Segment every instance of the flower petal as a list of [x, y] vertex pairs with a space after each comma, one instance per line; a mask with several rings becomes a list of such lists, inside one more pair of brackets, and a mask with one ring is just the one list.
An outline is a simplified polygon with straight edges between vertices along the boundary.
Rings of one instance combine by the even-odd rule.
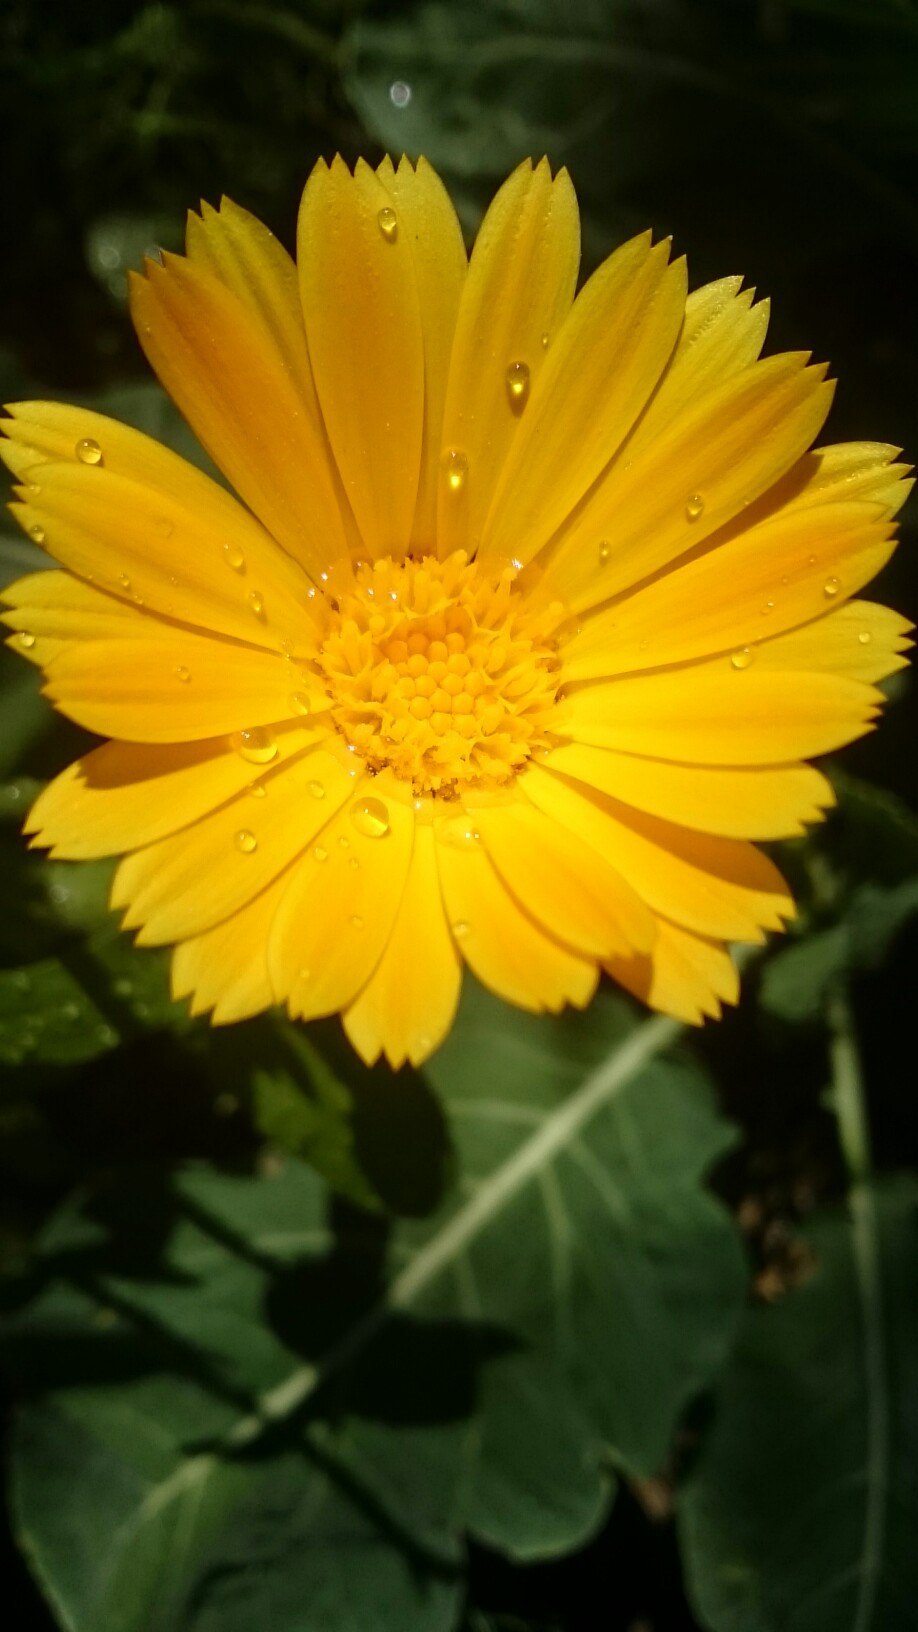
[[[7, 643], [28, 659], [43, 666], [49, 663], [73, 642], [88, 639], [127, 638], [140, 627], [151, 627], [134, 606], [101, 592], [63, 571], [41, 570], [18, 580], [0, 591], [0, 601], [7, 607], [0, 615], [0, 620], [15, 631], [19, 637]], [[156, 627], [166, 631], [174, 627], [157, 623]]]
[[719, 1018], [722, 1003], [736, 1003], [739, 995], [739, 978], [736, 968], [724, 947], [713, 940], [693, 934], [659, 917], [657, 938], [652, 952], [644, 958], [608, 960], [605, 966], [611, 977], [651, 1007], [689, 1024], [698, 1025], [707, 1017]]
[[716, 385], [689, 406], [632, 460], [625, 449], [558, 537], [544, 561], [545, 592], [559, 594], [573, 610], [582, 610], [636, 585], [702, 541], [738, 513], [785, 472], [812, 442], [828, 411], [834, 386], [824, 380], [825, 366], [806, 368], [804, 354], [785, 354], [765, 359]]
[[[256, 896], [299, 856], [349, 793], [354, 783], [336, 755], [318, 746], [264, 776], [265, 798], [257, 803], [244, 792], [189, 827], [126, 857], [119, 865], [112, 886], [111, 907], [127, 909], [124, 928], [139, 928], [138, 944], [161, 944], [199, 934], [228, 918]], [[310, 790], [321, 787], [320, 798]]]
[[446, 189], [426, 159], [419, 158], [416, 168], [403, 156], [395, 170], [387, 157], [376, 171], [390, 196], [411, 250], [419, 300], [424, 353], [424, 420], [419, 485], [411, 542], [418, 553], [434, 553], [444, 410], [450, 360], [458, 311], [468, 266], [460, 223]]
[[754, 846], [681, 827], [621, 804], [598, 792], [575, 785], [551, 771], [532, 764], [526, 775], [526, 789], [542, 811], [568, 832], [610, 859], [654, 912], [663, 913], [693, 932], [724, 939], [761, 941], [761, 929], [781, 929], [783, 920], [795, 914], [792, 898], [775, 866]]
[[[275, 731], [276, 758], [262, 767], [230, 749], [226, 736], [197, 742], [156, 745], [109, 741], [74, 763], [47, 785], [30, 810], [24, 829], [35, 845], [52, 848], [55, 855], [71, 860], [107, 856], [148, 845], [195, 822], [241, 792], [263, 788], [263, 777], [315, 741], [315, 729], [289, 724]], [[253, 813], [261, 809], [253, 802]]]
[[147, 263], [147, 277], [131, 276], [131, 310], [139, 338], [152, 367], [210, 455], [240, 495], [279, 542], [314, 577], [347, 560], [346, 536], [321, 429], [296, 377], [275, 346], [270, 330], [254, 309], [199, 264], [168, 254], [162, 266]]
[[727, 656], [707, 662], [578, 688], [556, 705], [553, 729], [577, 742], [664, 759], [714, 765], [771, 765], [830, 752], [866, 733], [884, 700], [881, 693], [861, 683], [831, 674], [763, 671], [761, 665], [736, 672]]
[[807, 508], [811, 506], [859, 501], [879, 505], [888, 518], [894, 516], [905, 502], [914, 485], [908, 478], [912, 466], [895, 462], [899, 449], [887, 444], [863, 441], [828, 446], [806, 452], [786, 474], [722, 530], [714, 541], [719, 543], [773, 516], [778, 512]]
[[623, 244], [593, 275], [580, 293], [548, 354], [504, 463], [481, 539], [480, 556], [483, 561], [530, 561], [572, 511], [618, 450], [656, 385], [676, 343], [685, 308], [686, 276], [684, 260], [668, 264], [669, 242], [651, 248], [649, 233]]
[[[577, 951], [591, 956], [607, 956], [636, 949], [645, 950], [652, 944], [653, 928], [650, 916], [630, 885], [590, 844], [569, 831], [521, 795], [491, 806], [466, 796], [467, 819], [481, 835], [490, 858], [512, 894], [550, 934]], [[517, 786], [528, 789], [531, 766]]]
[[[388, 942], [405, 887], [415, 830], [414, 812], [394, 778], [384, 771], [378, 778], [350, 788], [353, 796], [318, 835], [319, 843], [296, 865], [272, 925], [269, 947], [269, 965], [273, 987], [279, 999], [286, 999], [291, 1018], [316, 1018], [348, 1007], [369, 979]], [[353, 818], [368, 790], [387, 805], [389, 827], [384, 836], [369, 836]]]
[[395, 1070], [408, 1061], [416, 1067], [439, 1046], [452, 1024], [460, 994], [461, 964], [447, 923], [440, 891], [433, 826], [417, 824], [406, 884], [389, 939], [370, 979], [343, 1016], [345, 1031], [366, 1064], [373, 1064], [382, 1052]]
[[44, 691], [63, 712], [90, 731], [137, 742], [190, 741], [293, 718], [309, 706], [317, 711], [328, 707], [328, 697], [315, 676], [285, 661], [282, 657], [229, 642], [186, 633], [166, 625], [149, 635], [157, 620], [145, 620], [138, 611], [138, 633], [124, 639], [88, 639], [68, 647], [53, 659]]
[[[22, 501], [10, 507], [22, 527], [68, 569], [109, 593], [169, 618], [276, 650], [283, 645], [297, 655], [312, 655], [319, 627], [306, 575], [274, 544], [255, 532], [256, 554], [248, 557], [234, 535], [210, 526], [208, 515], [181, 507], [167, 494], [103, 468], [64, 462], [48, 463], [35, 468], [31, 486], [17, 489]], [[239, 537], [248, 531], [244, 522]]]
[[890, 609], [872, 602], [852, 601], [831, 614], [757, 646], [754, 660], [760, 669], [793, 670], [800, 674], [823, 672], [874, 684], [907, 666], [909, 661], [903, 654], [914, 645], [908, 637], [914, 625]]
[[659, 667], [738, 648], [820, 617], [837, 598], [846, 598], [875, 576], [896, 548], [889, 522], [879, 520], [879, 507], [856, 502], [785, 511], [654, 581], [647, 588], [585, 619], [582, 629], [563, 647], [564, 679], [583, 680]]
[[[331, 446], [367, 555], [404, 555], [410, 540], [418, 492], [424, 417], [424, 351], [419, 298], [408, 225], [399, 223], [392, 195], [364, 161], [359, 161], [353, 177], [340, 157], [329, 167], [321, 160], [313, 170], [303, 194], [298, 227], [298, 274], [313, 373]], [[385, 211], [392, 212], [394, 230], [384, 230]]]
[[806, 824], [819, 821], [836, 800], [830, 783], [819, 771], [805, 764], [745, 767], [722, 767], [681, 764], [569, 742], [553, 750], [543, 762], [550, 769], [589, 785], [619, 802], [687, 827], [729, 838], [777, 839], [802, 834]]
[[456, 323], [443, 422], [442, 450], [455, 449], [467, 462], [467, 476], [455, 488], [441, 479], [438, 519], [439, 554], [444, 557], [461, 547], [474, 554], [504, 461], [520, 427], [516, 403], [508, 390], [507, 369], [517, 363], [525, 364], [533, 388], [574, 298], [580, 254], [579, 216], [572, 184], [564, 169], [553, 180], [545, 158], [534, 167], [526, 159], [500, 188], [484, 216], [475, 242]]
[[269, 977], [266, 950], [271, 923], [289, 878], [286, 871], [257, 896], [229, 918], [200, 935], [181, 942], [173, 952], [171, 968], [171, 988], [174, 999], [192, 997], [191, 1012], [195, 1016], [211, 1010], [211, 1023], [217, 1025], [232, 1023], [252, 1016], [272, 1006], [275, 1000]]
[[502, 998], [534, 1012], [557, 1012], [568, 1002], [582, 1009], [592, 996], [599, 976], [595, 962], [574, 952], [547, 934], [512, 896], [497, 873], [483, 846], [475, 843], [460, 847], [442, 840], [440, 827], [436, 828], [439, 875], [450, 925], [465, 961], [482, 984]]

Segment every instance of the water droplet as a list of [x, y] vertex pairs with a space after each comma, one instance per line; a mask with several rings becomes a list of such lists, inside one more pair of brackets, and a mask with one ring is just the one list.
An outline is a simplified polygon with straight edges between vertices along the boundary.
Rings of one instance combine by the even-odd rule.
[[118, 580], [119, 583], [125, 591], [129, 591], [131, 587], [131, 581], [128, 575], [124, 573], [120, 573]]
[[839, 578], [833, 576], [827, 579], [823, 587], [824, 596], [828, 599], [834, 599], [837, 595], [841, 586]]
[[364, 926], [364, 922], [363, 918], [356, 914], [351, 916], [350, 922], [355, 929], [362, 929]]
[[349, 858], [349, 867], [356, 872], [360, 867], [360, 863], [356, 856]]
[[256, 617], [260, 619], [264, 617], [264, 600], [262, 594], [258, 591], [253, 590], [249, 594], [248, 599], [253, 612]]
[[339, 848], [346, 849], [350, 847], [350, 839], [345, 835], [341, 835], [338, 840]]
[[774, 610], [775, 604], [774, 600], [769, 599], [761, 609], [761, 615], [765, 616]]
[[861, 645], [868, 645], [871, 641], [871, 633], [866, 630], [859, 631], [858, 640]]
[[242, 550], [232, 542], [225, 542], [222, 547], [225, 560], [231, 569], [238, 572], [243, 570], [245, 563], [245, 558]]
[[250, 796], [261, 800], [267, 796], [267, 788], [262, 782], [256, 782], [249, 785], [247, 790]]
[[612, 546], [608, 540], [602, 540], [598, 549], [598, 557], [600, 565], [605, 565], [610, 559], [612, 552]]
[[461, 939], [468, 935], [470, 930], [470, 926], [468, 922], [461, 920], [452, 924], [452, 933], [457, 939]]
[[19, 634], [19, 642], [22, 647], [26, 649], [31, 649], [35, 644], [35, 638], [34, 634], [27, 630], [22, 630]]
[[403, 80], [396, 80], [390, 85], [389, 92], [390, 100], [394, 107], [401, 110], [407, 107], [411, 100], [412, 94], [411, 86]]
[[316, 799], [324, 799], [326, 791], [324, 784], [317, 780], [311, 780], [308, 785], [308, 790], [312, 797]]
[[311, 705], [309, 696], [304, 693], [298, 692], [292, 694], [290, 698], [290, 705], [293, 713], [304, 717], [310, 713]]
[[100, 465], [103, 460], [102, 448], [96, 439], [85, 437], [76, 442], [75, 453], [78, 460], [83, 463], [92, 466]]
[[44, 542], [46, 536], [44, 528], [39, 524], [36, 523], [29, 527], [29, 535], [36, 543], [41, 544]]
[[350, 816], [354, 827], [363, 835], [370, 838], [383, 838], [390, 828], [389, 812], [382, 800], [371, 796], [351, 807]]
[[233, 733], [229, 739], [230, 747], [246, 761], [256, 764], [268, 764], [277, 756], [278, 749], [272, 733], [266, 727], [258, 726]]
[[328, 856], [328, 852], [322, 845], [316, 845], [313, 851], [313, 855], [315, 860], [320, 863], [326, 861]]
[[686, 502], [685, 509], [686, 518], [690, 522], [694, 522], [700, 518], [705, 508], [705, 501], [703, 497], [700, 493], [693, 493]]
[[754, 659], [754, 653], [750, 647], [744, 646], [734, 651], [731, 656], [731, 664], [734, 669], [739, 670], [743, 670], [749, 667]]
[[175, 674], [178, 680], [183, 683], [189, 682], [191, 678], [190, 670], [185, 665], [178, 665], [175, 669]]
[[463, 487], [466, 481], [468, 473], [468, 459], [464, 452], [456, 448], [446, 449], [443, 459], [443, 465], [446, 476], [447, 484], [451, 492], [458, 493]]
[[377, 219], [379, 229], [385, 239], [389, 242], [394, 242], [397, 237], [398, 229], [398, 218], [395, 210], [389, 205], [378, 210]]
[[250, 854], [254, 852], [257, 847], [257, 841], [254, 835], [250, 830], [244, 829], [239, 829], [234, 836], [234, 842], [237, 849], [244, 854]]
[[507, 391], [511, 407], [518, 411], [522, 411], [528, 398], [530, 386], [530, 368], [524, 361], [514, 361], [507, 368], [505, 377]]
[[480, 833], [475, 827], [470, 817], [464, 815], [451, 818], [441, 824], [438, 831], [440, 839], [453, 848], [464, 849], [472, 848], [480, 842]]

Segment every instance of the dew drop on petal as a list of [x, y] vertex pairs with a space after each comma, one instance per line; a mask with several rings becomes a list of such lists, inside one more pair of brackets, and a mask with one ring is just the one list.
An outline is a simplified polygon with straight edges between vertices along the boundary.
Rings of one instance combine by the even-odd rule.
[[298, 692], [291, 694], [290, 705], [294, 714], [302, 716], [307, 716], [310, 712], [311, 706], [310, 697], [305, 693]]
[[610, 559], [612, 552], [611, 543], [607, 540], [602, 540], [598, 549], [598, 559], [601, 566], [606, 564]]
[[868, 645], [871, 641], [871, 633], [866, 630], [859, 631], [858, 640], [861, 645]]
[[308, 790], [312, 797], [316, 799], [324, 799], [326, 791], [323, 783], [317, 780], [311, 780], [308, 785]]
[[249, 785], [248, 790], [249, 795], [254, 798], [261, 799], [267, 797], [267, 787], [261, 782], [256, 782]]
[[688, 521], [691, 522], [697, 521], [701, 516], [705, 507], [705, 501], [703, 496], [699, 493], [692, 493], [686, 502], [685, 509], [685, 514]]
[[731, 656], [731, 665], [736, 670], [743, 670], [749, 667], [754, 659], [754, 653], [750, 647], [744, 646], [734, 651]]
[[397, 237], [398, 229], [398, 218], [395, 210], [389, 205], [378, 210], [377, 219], [379, 229], [385, 239], [389, 242], [394, 242]]
[[30, 649], [34, 647], [36, 638], [34, 634], [27, 630], [21, 630], [18, 637], [20, 645], [26, 649]]
[[454, 493], [460, 492], [466, 481], [468, 473], [468, 459], [464, 452], [456, 448], [450, 448], [443, 454], [443, 465], [449, 490]]
[[257, 847], [257, 841], [254, 835], [250, 830], [244, 829], [239, 829], [234, 836], [234, 842], [237, 849], [244, 854], [250, 854], [254, 852]]
[[120, 573], [118, 580], [119, 583], [125, 591], [129, 591], [131, 587], [131, 581], [128, 575], [124, 573]]
[[369, 797], [351, 807], [350, 816], [354, 827], [365, 837], [377, 839], [384, 837], [390, 828], [389, 811], [381, 799]]
[[543, 349], [547, 349], [550, 342], [550, 337], [547, 332], [543, 332], [541, 336], [541, 344]]
[[253, 612], [257, 618], [262, 619], [265, 611], [263, 595], [258, 591], [254, 590], [249, 593], [248, 600]]
[[245, 565], [245, 558], [241, 549], [232, 542], [224, 542], [223, 547], [223, 552], [227, 565], [234, 571], [242, 571]]
[[29, 527], [29, 535], [36, 543], [41, 544], [44, 542], [46, 536], [44, 528], [37, 523]]
[[259, 764], [268, 764], [277, 756], [278, 748], [272, 733], [266, 727], [258, 726], [233, 733], [229, 739], [230, 747], [244, 759], [250, 763]]
[[468, 935], [470, 930], [470, 926], [468, 922], [461, 920], [452, 924], [451, 926], [454, 937], [461, 939]]
[[83, 463], [92, 466], [99, 466], [103, 460], [103, 453], [100, 444], [93, 438], [86, 437], [80, 439], [75, 445], [75, 453], [78, 460]]
[[320, 863], [326, 861], [328, 857], [328, 851], [322, 845], [316, 845], [313, 850], [313, 855], [315, 860]]
[[834, 599], [837, 595], [841, 586], [839, 578], [833, 576], [827, 579], [823, 587], [824, 596], [828, 599]]
[[524, 361], [518, 360], [511, 363], [507, 368], [505, 377], [507, 392], [511, 407], [518, 411], [522, 410], [528, 398], [530, 385], [530, 368]]
[[342, 849], [346, 849], [350, 847], [350, 841], [346, 835], [341, 835], [338, 840], [338, 844]]
[[185, 683], [189, 682], [191, 678], [190, 670], [185, 665], [178, 665], [175, 669], [175, 673], [176, 677], [180, 682]]
[[466, 816], [459, 816], [444, 821], [440, 826], [438, 831], [440, 839], [451, 847], [459, 849], [471, 849], [480, 842], [480, 833], [474, 826], [470, 818]]
[[364, 919], [358, 915], [351, 915], [350, 922], [355, 929], [362, 929], [364, 926]]
[[356, 872], [360, 867], [360, 863], [356, 856], [349, 859], [349, 867]]

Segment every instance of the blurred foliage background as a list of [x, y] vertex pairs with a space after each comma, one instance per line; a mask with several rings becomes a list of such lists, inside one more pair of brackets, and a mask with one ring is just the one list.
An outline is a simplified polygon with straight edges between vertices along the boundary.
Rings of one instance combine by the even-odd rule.
[[[582, 1021], [531, 1028], [472, 993], [455, 1039], [429, 1079], [359, 1081], [324, 1030], [309, 1043], [271, 1021], [212, 1039], [168, 1002], [159, 960], [133, 951], [104, 914], [105, 872], [27, 859], [16, 832], [30, 792], [85, 740], [48, 711], [23, 665], [4, 652], [0, 698], [2, 913], [0, 917], [0, 1253], [7, 1276], [12, 1394], [30, 1398], [9, 1438], [14, 1526], [44, 1599], [9, 1541], [7, 1567], [26, 1592], [20, 1632], [236, 1632], [269, 1619], [279, 1632], [430, 1632], [462, 1625], [464, 1632], [772, 1632], [899, 1631], [909, 1623], [904, 1533], [915, 1512], [915, 1338], [907, 1312], [918, 1138], [911, 1100], [918, 857], [916, 717], [905, 681], [881, 730], [845, 752], [841, 812], [812, 844], [784, 847], [804, 907], [801, 933], [752, 975], [741, 1011], [693, 1042], [690, 1065], [660, 1055], [632, 1109], [643, 1148], [682, 1198], [671, 1215], [653, 1186], [636, 1196], [643, 1246], [588, 1217], [593, 1288], [622, 1280], [656, 1309], [644, 1348], [622, 1349], [588, 1298], [573, 1314], [593, 1396], [628, 1353], [659, 1391], [591, 1424], [622, 1480], [614, 1506], [564, 1461], [587, 1446], [544, 1355], [531, 1375], [500, 1356], [534, 1339], [483, 1310], [472, 1356], [448, 1298], [372, 1351], [383, 1380], [404, 1372], [403, 1395], [380, 1406], [365, 1370], [310, 1432], [308, 1480], [296, 1444], [258, 1444], [268, 1472], [218, 1557], [215, 1514], [237, 1497], [222, 1490], [118, 1560], [113, 1585], [92, 1572], [142, 1492], [118, 1439], [151, 1440], [143, 1477], [170, 1478], [221, 1439], [246, 1401], [275, 1387], [292, 1355], [305, 1365], [341, 1341], [370, 1303], [390, 1233], [410, 1260], [468, 1152], [447, 1125], [482, 1070], [512, 1099], [547, 1108], [644, 1024], [634, 1007], [611, 999]], [[918, 7], [909, 0], [410, 0], [344, 5], [332, 0], [189, 0], [173, 4], [6, 0], [0, 13], [0, 106], [4, 118], [0, 322], [4, 398], [55, 395], [97, 405], [190, 451], [190, 439], [148, 378], [125, 311], [126, 272], [152, 247], [180, 247], [185, 209], [228, 192], [291, 244], [299, 193], [316, 156], [425, 152], [450, 185], [469, 236], [498, 181], [526, 154], [569, 165], [582, 203], [586, 270], [624, 236], [650, 225], [688, 254], [693, 283], [740, 271], [774, 302], [769, 348], [813, 350], [841, 380], [827, 439], [868, 437], [918, 447]], [[478, 1424], [519, 1503], [515, 1530], [478, 1506], [466, 1559], [458, 1497], [437, 1509], [483, 1355], [510, 1391]], [[832, 1397], [832, 1437], [866, 1436], [867, 1465], [894, 1433], [902, 1454], [859, 1480], [813, 1453], [775, 1465], [774, 1444], [804, 1443], [809, 1410]], [[856, 1031], [880, 1181], [844, 1160], [823, 1089], [843, 1085]], [[918, 617], [914, 509], [899, 552], [872, 594]], [[0, 544], [5, 580], [36, 565], [34, 550], [10, 529]], [[884, 1304], [873, 1329], [864, 1302], [863, 1251], [881, 1268]], [[505, 1292], [518, 1235], [479, 1266]], [[559, 1424], [556, 1463], [534, 1452], [548, 1418]], [[304, 1269], [288, 1245], [312, 1231], [317, 1257]], [[529, 1051], [529, 1070], [499, 1051], [504, 1031]], [[688, 1479], [678, 1556], [672, 1508], [684, 1472]], [[542, 1414], [512, 1415], [530, 1387], [542, 1392]], [[163, 1582], [189, 1569], [191, 1582], [156, 1606]], [[709, 1392], [743, 1319], [722, 1394]], [[617, 1132], [609, 1123], [598, 1146], [614, 1171]], [[227, 1476], [255, 1483], [254, 1452]], [[763, 1376], [800, 1380], [769, 1399]], [[713, 1168], [718, 1224], [701, 1180]], [[160, 1469], [155, 1434], [174, 1437]], [[668, 1260], [676, 1229], [690, 1246]], [[105, 1412], [124, 1399], [121, 1428]]]

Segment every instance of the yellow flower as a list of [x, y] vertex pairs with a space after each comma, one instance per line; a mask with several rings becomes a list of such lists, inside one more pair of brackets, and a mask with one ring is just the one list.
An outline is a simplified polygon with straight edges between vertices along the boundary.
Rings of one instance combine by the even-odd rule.
[[422, 1061], [450, 1028], [465, 962], [497, 994], [535, 1011], [588, 1003], [602, 968], [653, 1006], [696, 1023], [737, 995], [727, 942], [760, 940], [794, 913], [785, 881], [750, 841], [798, 834], [833, 802], [829, 783], [804, 761], [866, 732], [882, 700], [874, 683], [902, 666], [908, 625], [892, 611], [853, 598], [892, 553], [890, 519], [909, 487], [890, 447], [863, 442], [808, 451], [832, 400], [824, 369], [797, 352], [760, 359], [768, 308], [730, 277], [687, 294], [685, 263], [647, 233], [620, 247], [574, 296], [580, 255], [577, 205], [568, 174], [525, 163], [506, 181], [484, 219], [469, 265], [450, 199], [427, 163], [347, 167], [316, 167], [300, 208], [297, 266], [260, 223], [229, 201], [189, 218], [186, 257], [167, 255], [133, 283], [132, 311], [146, 356], [239, 499], [151, 439], [89, 411], [42, 402], [13, 405], [3, 455], [19, 478], [17, 518], [66, 569], [27, 576], [5, 594], [13, 645], [47, 670], [47, 694], [67, 716], [110, 739], [49, 784], [26, 829], [62, 858], [122, 854], [111, 897], [141, 944], [174, 943], [173, 990], [223, 1024], [284, 1001], [294, 1017], [337, 1013], [364, 1060]]

